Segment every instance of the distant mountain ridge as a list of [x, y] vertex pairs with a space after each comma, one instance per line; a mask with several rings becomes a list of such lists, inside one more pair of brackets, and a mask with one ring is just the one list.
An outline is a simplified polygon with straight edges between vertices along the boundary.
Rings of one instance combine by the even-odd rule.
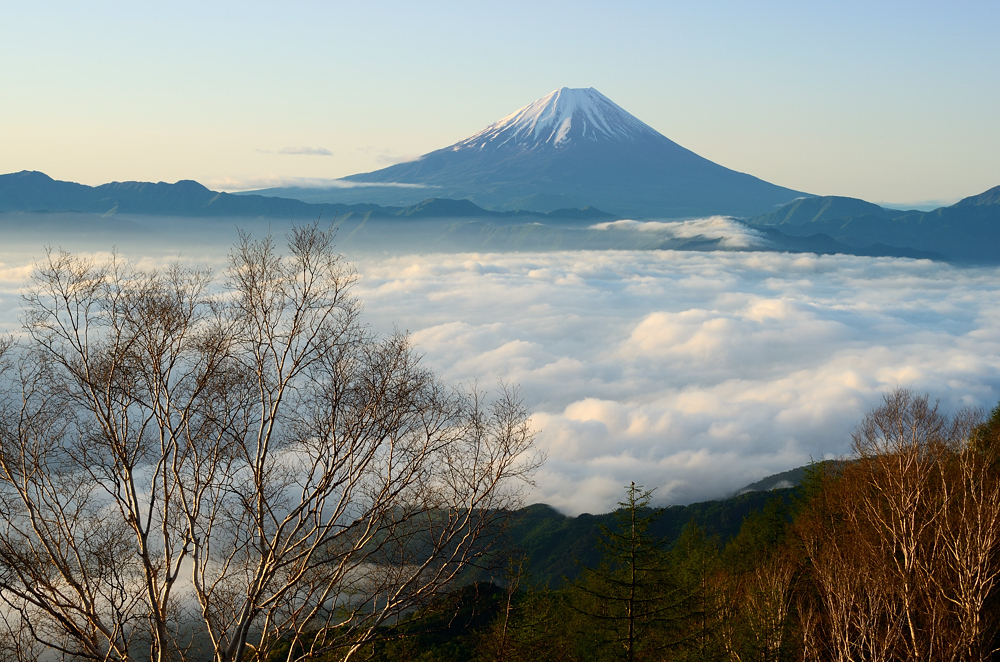
[[271, 216], [306, 217], [317, 214], [317, 207], [301, 201], [260, 196], [237, 196], [213, 191], [194, 181], [182, 180], [173, 184], [144, 182], [114, 182], [93, 187], [72, 182], [56, 180], [43, 173], [34, 170], [0, 175], [0, 211], [72, 211], [102, 214], [126, 213], [137, 214], [189, 216]]
[[[409, 162], [343, 178], [354, 186], [293, 193], [317, 201], [356, 202], [364, 200], [388, 204], [411, 204], [431, 191], [435, 197], [468, 199], [482, 207], [497, 210], [530, 209], [547, 212], [559, 207], [594, 206], [623, 217], [676, 218], [715, 215], [749, 216], [766, 212], [805, 194], [723, 167], [681, 146], [642, 122], [593, 88], [579, 89], [561, 88], [516, 111], [470, 137]], [[278, 188], [256, 192], [290, 196], [289, 189]]]
[[977, 195], [967, 197], [953, 205], [928, 211], [886, 209], [859, 199], [833, 196], [807, 198], [794, 201], [772, 212], [747, 219], [749, 225], [764, 229], [776, 229], [787, 235], [806, 237], [822, 234], [851, 247], [882, 245], [935, 253], [949, 260], [993, 263], [1000, 262], [1000, 185]]
[[[615, 526], [613, 513], [595, 514], [584, 513], [575, 517], [562, 514], [546, 504], [534, 504], [516, 511], [508, 535], [512, 546], [525, 552], [528, 572], [533, 580], [549, 586], [556, 586], [579, 575], [581, 563], [593, 568], [600, 561], [600, 551], [596, 543], [601, 526]], [[724, 543], [736, 536], [747, 516], [763, 511], [774, 502], [781, 504], [778, 511], [786, 517], [812, 464], [772, 475], [744, 487], [728, 497], [685, 505], [676, 505], [665, 507], [650, 528], [649, 533], [671, 545], [675, 543], [686, 526], [693, 523], [700, 527], [707, 536], [718, 536], [720, 542]]]
[[[589, 226], [621, 217], [592, 207], [558, 209], [548, 212], [486, 210], [467, 199], [428, 198], [406, 207], [384, 206], [372, 203], [307, 203], [302, 201], [257, 195], [235, 195], [211, 190], [189, 179], [175, 183], [119, 182], [95, 186], [55, 180], [41, 172], [24, 171], [0, 176], [0, 213], [69, 212], [121, 218], [127, 216], [210, 218], [242, 218], [264, 220], [323, 220], [363, 224], [350, 230], [352, 236], [362, 232], [367, 219], [393, 222], [423, 219], [453, 219], [460, 222], [438, 237], [443, 243], [471, 250], [623, 249], [628, 250], [724, 250], [720, 240], [701, 237], [659, 239], [656, 233], [605, 232]], [[1000, 263], [1000, 186], [929, 212], [886, 209], [863, 200], [837, 196], [797, 198], [776, 210], [746, 219], [745, 224], [759, 232], [762, 243], [743, 249], [918, 258], [987, 263]], [[21, 221], [8, 217], [2, 220], [5, 227], [14, 228]], [[542, 142], [557, 139], [560, 133], [549, 131]], [[413, 238], [427, 243], [419, 231]]]
[[867, 215], [888, 218], [905, 213], [897, 210], [891, 210], [860, 199], [840, 196], [822, 196], [797, 199], [770, 213], [759, 215], [751, 219], [752, 224], [757, 226], [780, 227], [786, 225], [801, 225], [834, 219]]
[[237, 195], [213, 191], [195, 181], [182, 180], [172, 184], [161, 182], [114, 182], [93, 187], [78, 183], [56, 180], [36, 170], [0, 175], [0, 212], [51, 211], [68, 211], [98, 214], [122, 214], [209, 217], [236, 217], [306, 219], [351, 215], [366, 215], [378, 218], [486, 218], [501, 219], [517, 217], [572, 219], [584, 221], [609, 220], [617, 217], [594, 208], [557, 210], [549, 214], [533, 212], [496, 212], [483, 209], [467, 200], [450, 200], [431, 198], [409, 207], [387, 207], [369, 203], [349, 204], [312, 204], [298, 200], [256, 195]]
[[967, 197], [952, 205], [952, 207], [964, 207], [988, 205], [1000, 205], [1000, 184], [980, 194]]

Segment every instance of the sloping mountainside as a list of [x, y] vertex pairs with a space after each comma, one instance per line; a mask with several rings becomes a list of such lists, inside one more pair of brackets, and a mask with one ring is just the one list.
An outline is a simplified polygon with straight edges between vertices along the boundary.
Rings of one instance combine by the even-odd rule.
[[754, 225], [769, 227], [778, 227], [790, 225], [802, 225], [835, 219], [868, 215], [883, 218], [891, 218], [895, 215], [906, 213], [895, 210], [886, 209], [878, 205], [854, 198], [837, 196], [800, 198], [770, 213], [757, 216], [752, 219]]
[[65, 211], [107, 215], [120, 214], [189, 217], [234, 217], [292, 219], [309, 219], [354, 216], [384, 218], [458, 218], [511, 219], [523, 217], [589, 221], [608, 220], [616, 217], [596, 209], [560, 209], [548, 214], [529, 212], [498, 212], [485, 210], [466, 200], [426, 199], [410, 207], [386, 207], [371, 203], [347, 204], [330, 203], [310, 204], [298, 200], [256, 195], [236, 195], [213, 191], [194, 181], [184, 180], [176, 183], [116, 182], [93, 187], [76, 183], [56, 180], [41, 172], [22, 171], [0, 176], [0, 212]]
[[967, 197], [954, 204], [952, 207], [958, 208], [977, 207], [982, 207], [1000, 205], [1000, 186], [996, 186], [980, 194]]
[[[531, 580], [549, 586], [557, 586], [566, 578], [574, 578], [580, 571], [580, 564], [595, 567], [599, 560], [599, 552], [595, 544], [601, 526], [613, 526], [613, 514], [566, 516], [547, 505], [538, 504], [524, 508], [516, 513], [508, 534], [512, 545], [525, 554]], [[707, 536], [718, 536], [721, 542], [726, 542], [738, 533], [745, 517], [753, 512], [763, 510], [770, 502], [779, 501], [785, 507], [790, 506], [807, 471], [805, 466], [761, 480], [741, 490], [738, 495], [726, 499], [665, 508], [650, 530], [653, 535], [669, 542], [675, 541], [690, 522], [698, 525]]]
[[[488, 209], [526, 209], [549, 211], [557, 208], [593, 206], [624, 217], [675, 218], [714, 215], [745, 216], [767, 212], [803, 194], [724, 167], [693, 153], [646, 125], [594, 89], [562, 88], [520, 109], [467, 139], [427, 154], [417, 160], [344, 178], [357, 186], [309, 192], [335, 202], [371, 201], [394, 204], [411, 204], [421, 197], [466, 198]], [[281, 188], [258, 192], [290, 196]]]
[[801, 484], [806, 477], [810, 466], [802, 466], [765, 477], [759, 481], [749, 484], [737, 492], [737, 496], [753, 492], [765, 492], [795, 487]]
[[862, 247], [882, 244], [921, 251], [932, 251], [954, 261], [994, 263], [1000, 261], [1000, 185], [978, 195], [966, 198], [953, 205], [927, 212], [890, 210], [854, 198], [822, 197], [797, 200], [773, 212], [750, 218], [746, 222], [755, 227], [777, 229], [785, 234], [805, 237], [821, 233], [852, 247]]

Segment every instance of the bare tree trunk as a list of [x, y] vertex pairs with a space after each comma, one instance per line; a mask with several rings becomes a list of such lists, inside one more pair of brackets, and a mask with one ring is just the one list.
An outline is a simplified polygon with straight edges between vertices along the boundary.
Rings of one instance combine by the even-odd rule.
[[[948, 510], [946, 523], [942, 531], [941, 553], [945, 572], [934, 574], [935, 586], [954, 615], [954, 627], [947, 632], [949, 646], [953, 652], [952, 659], [978, 661], [990, 658], [989, 641], [991, 636], [990, 625], [984, 617], [988, 599], [996, 591], [1000, 566], [997, 562], [997, 552], [1000, 547], [1000, 482], [996, 474], [995, 459], [991, 452], [973, 447], [967, 442], [941, 470], [941, 491]], [[963, 436], [967, 441], [972, 436], [967, 434]]]
[[988, 601], [996, 596], [1000, 542], [1000, 484], [992, 451], [975, 442], [981, 414], [967, 411], [945, 418], [923, 398], [903, 390], [886, 395], [884, 404], [867, 415], [853, 438], [858, 459], [844, 464], [839, 476], [829, 476], [797, 526], [823, 609], [826, 639], [834, 659], [896, 659], [946, 661], [987, 659], [993, 633], [984, 616]]
[[349, 294], [355, 275], [332, 250], [331, 234], [310, 226], [292, 231], [287, 257], [277, 253], [270, 239], [255, 242], [245, 235], [233, 251], [224, 290], [214, 289], [210, 273], [173, 267], [163, 272], [143, 272], [116, 258], [102, 265], [57, 252], [37, 267], [26, 301], [26, 342], [2, 348], [7, 388], [0, 394], [0, 595], [10, 615], [8, 634], [83, 660], [265, 659], [285, 641], [294, 641], [289, 659], [308, 659], [338, 648], [348, 658], [382, 623], [424, 603], [458, 578], [471, 560], [486, 554], [506, 512], [520, 504], [519, 484], [537, 463], [526, 412], [515, 391], [504, 387], [496, 401], [448, 388], [421, 366], [404, 335], [377, 339], [359, 323], [360, 304]]

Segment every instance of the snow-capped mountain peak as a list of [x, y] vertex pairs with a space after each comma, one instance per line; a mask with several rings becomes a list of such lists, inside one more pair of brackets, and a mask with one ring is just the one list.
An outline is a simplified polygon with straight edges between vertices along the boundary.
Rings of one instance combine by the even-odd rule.
[[452, 146], [453, 151], [470, 149], [513, 148], [529, 150], [545, 146], [554, 148], [565, 147], [578, 141], [599, 141], [632, 142], [660, 134], [639, 120], [593, 88], [561, 88], [512, 113], [480, 132]]
[[443, 198], [466, 199], [489, 209], [550, 211], [562, 208], [591, 206], [628, 217], [663, 218], [686, 218], [717, 215], [749, 216], [769, 212], [804, 193], [774, 185], [713, 163], [657, 132], [594, 89], [561, 88], [511, 114], [465, 140], [424, 154], [420, 159], [344, 178], [352, 182], [364, 182], [372, 187], [359, 187], [356, 202], [368, 201], [378, 185], [388, 184], [383, 204], [406, 206], [430, 195]]

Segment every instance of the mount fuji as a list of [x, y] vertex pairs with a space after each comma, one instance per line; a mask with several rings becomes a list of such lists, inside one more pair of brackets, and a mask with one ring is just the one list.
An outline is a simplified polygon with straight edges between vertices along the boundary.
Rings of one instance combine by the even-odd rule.
[[465, 198], [487, 209], [549, 211], [559, 208], [593, 206], [614, 214], [656, 218], [675, 218], [717, 214], [749, 216], [768, 212], [806, 194], [779, 186], [714, 163], [681, 146], [644, 123], [594, 89], [561, 88], [503, 118], [474, 135], [412, 161], [344, 178], [345, 187], [326, 189], [271, 189], [257, 193], [293, 197], [312, 202], [376, 202], [382, 204], [410, 204], [424, 198]]

